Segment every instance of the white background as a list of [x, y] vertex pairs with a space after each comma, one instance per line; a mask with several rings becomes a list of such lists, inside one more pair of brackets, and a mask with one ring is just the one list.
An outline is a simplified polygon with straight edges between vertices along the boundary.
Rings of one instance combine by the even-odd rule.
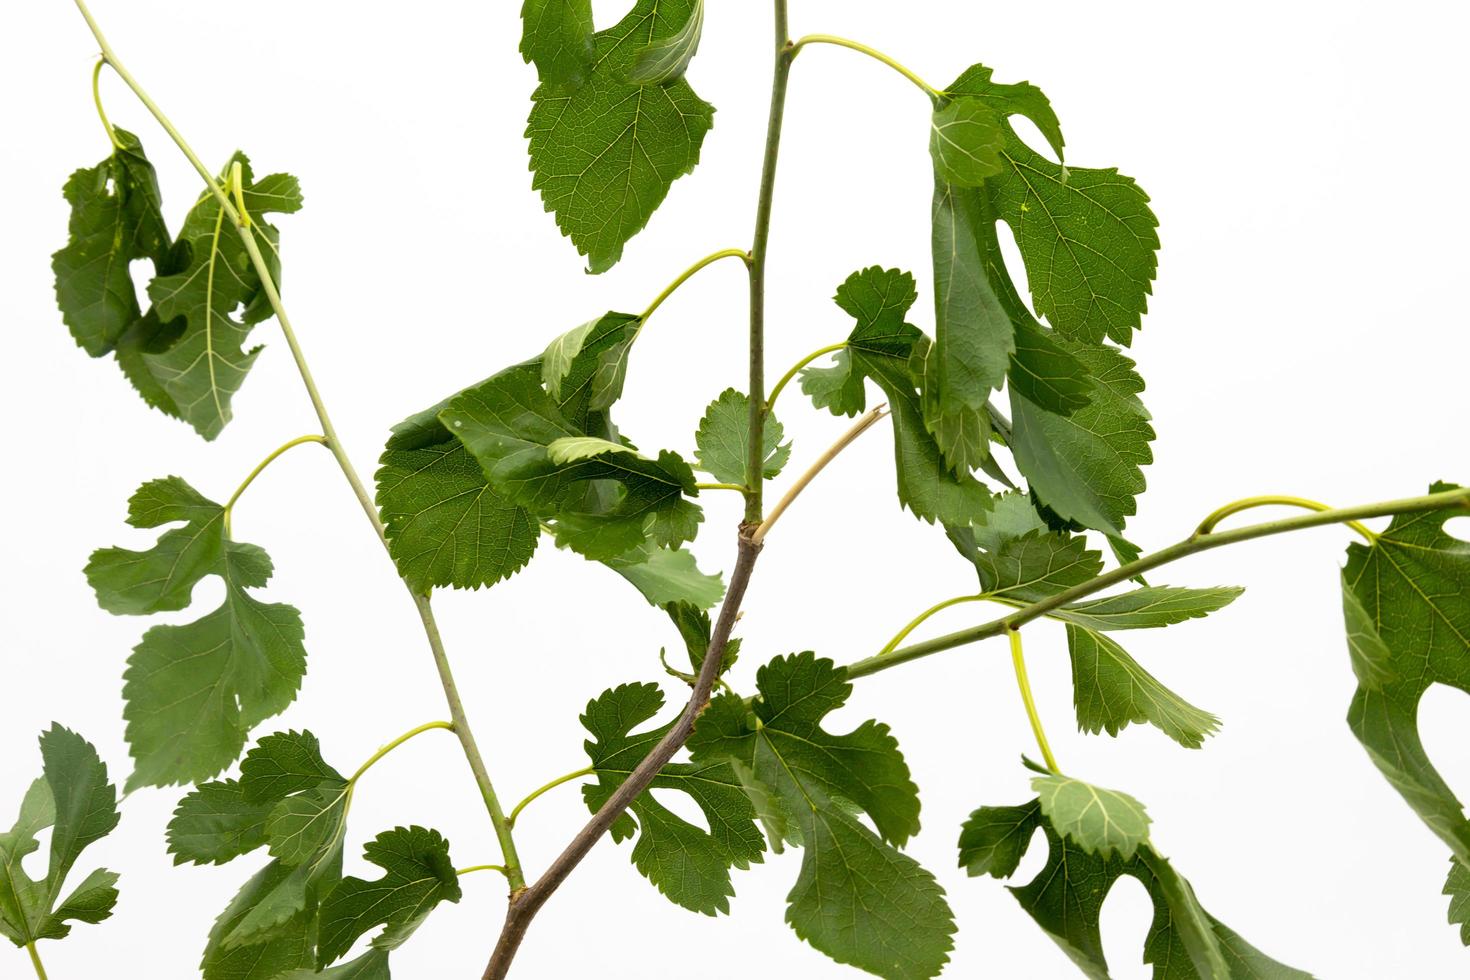
[[[837, 32], [880, 46], [941, 86], [977, 59], [1047, 90], [1062, 119], [1072, 164], [1121, 167], [1149, 189], [1162, 225], [1161, 275], [1135, 348], [1160, 438], [1131, 535], [1147, 548], [1174, 541], [1222, 501], [1270, 491], [1351, 503], [1418, 494], [1434, 478], [1470, 480], [1464, 435], [1466, 199], [1462, 5], [1333, 3], [905, 3], [793, 0], [792, 33]], [[691, 83], [720, 109], [701, 161], [609, 274], [591, 278], [530, 190], [521, 131], [534, 73], [517, 58], [518, 3], [95, 2], [118, 52], [212, 165], [241, 145], [263, 173], [289, 168], [306, 187], [306, 210], [284, 221], [287, 305], [357, 468], [369, 477], [388, 426], [608, 308], [636, 310], [696, 256], [748, 242], [768, 91], [769, 5], [713, 0]], [[1064, 767], [1148, 803], [1157, 840], [1212, 911], [1268, 953], [1329, 978], [1463, 977], [1470, 958], [1445, 920], [1446, 852], [1370, 765], [1343, 721], [1353, 684], [1343, 640], [1336, 574], [1349, 533], [1332, 527], [1199, 556], [1159, 577], [1172, 584], [1249, 586], [1244, 598], [1211, 620], [1126, 638], [1135, 655], [1177, 691], [1224, 718], [1223, 732], [1193, 753], [1140, 726], [1115, 739], [1075, 733], [1064, 640], [1050, 625], [1029, 632], [1034, 687]], [[235, 402], [237, 419], [214, 445], [142, 405], [110, 363], [89, 361], [73, 344], [54, 309], [48, 255], [65, 241], [64, 177], [108, 151], [87, 91], [95, 46], [70, 3], [10, 3], [0, 24], [3, 370], [0, 393], [10, 441], [0, 499], [4, 522], [0, 825], [40, 767], [34, 737], [54, 718], [92, 738], [119, 779], [129, 771], [118, 693], [125, 657], [149, 622], [100, 612], [80, 572], [91, 548], [152, 540], [122, 524], [128, 496], [141, 481], [173, 473], [220, 500], [269, 448], [316, 425], [275, 325], [257, 329], [267, 349]], [[894, 73], [851, 52], [814, 47], [793, 70], [773, 239], [768, 347], [770, 376], [850, 328], [828, 297], [850, 271], [875, 262], [914, 269], [928, 295], [927, 101]], [[311, 726], [336, 766], [350, 770], [386, 739], [446, 711], [412, 607], [327, 453], [307, 446], [275, 465], [236, 510], [237, 536], [269, 548], [278, 572], [265, 597], [298, 605], [308, 626], [309, 675], [293, 708], [258, 731]], [[491, 591], [437, 598], [450, 651], [496, 785], [507, 802], [583, 761], [578, 710], [609, 684], [658, 677], [657, 650], [674, 639], [666, 620], [605, 569], [544, 546], [529, 570]], [[956, 828], [973, 807], [1028, 798], [1019, 752], [1033, 751], [1002, 644], [992, 640], [861, 681], [834, 727], [876, 716], [891, 723], [922, 791], [924, 830], [910, 851], [942, 879], [961, 926], [948, 977], [1069, 978], [1075, 971], [997, 883], [954, 870]], [[897, 508], [887, 425], [866, 436], [812, 486], [769, 542], [747, 599], [738, 687], [770, 656], [810, 648], [844, 663], [870, 654], [919, 609], [974, 585], [942, 535]], [[710, 920], [671, 906], [630, 868], [627, 847], [602, 842], [536, 921], [519, 958], [517, 976], [655, 978], [848, 975], [794, 938], [781, 919], [799, 852], [738, 875], [732, 917]], [[220, 868], [170, 867], [162, 832], [181, 790], [145, 790], [125, 801], [121, 828], [82, 859], [123, 873], [117, 915], [43, 948], [53, 977], [191, 977], [210, 921], [263, 854]], [[619, 420], [641, 444], [688, 450], [707, 400], [744, 380], [745, 286], [737, 263], [702, 273], [662, 309], [639, 344]], [[456, 743], [435, 732], [398, 751], [365, 779], [352, 813], [349, 871], [365, 872], [356, 844], [395, 824], [428, 823], [449, 836], [459, 865], [500, 860]], [[441, 908], [393, 962], [400, 978], [477, 977], [501, 920], [502, 883], [490, 874], [466, 878], [463, 903]], [[139, 133], [158, 164], [175, 228], [199, 181], [114, 77], [103, 88], [114, 122]], [[1451, 784], [1470, 792], [1466, 697], [1437, 688], [1421, 713], [1428, 747]], [[1104, 908], [1104, 938], [1116, 978], [1137, 978], [1149, 913], [1141, 886], [1125, 878]], [[531, 872], [541, 869], [588, 814], [567, 786], [529, 809], [517, 839]], [[796, 442], [792, 476], [848, 424], [811, 409], [793, 388], [779, 413]], [[707, 494], [701, 564], [729, 568], [739, 499]], [[946, 632], [989, 614], [962, 606], [931, 625]], [[0, 977], [25, 976], [25, 954], [5, 947]], [[204, 584], [181, 622], [213, 606], [218, 583]], [[627, 3], [599, 2], [599, 23], [609, 25]], [[932, 310], [921, 301], [912, 319], [932, 330]], [[1041, 864], [1038, 844], [1017, 880]]]

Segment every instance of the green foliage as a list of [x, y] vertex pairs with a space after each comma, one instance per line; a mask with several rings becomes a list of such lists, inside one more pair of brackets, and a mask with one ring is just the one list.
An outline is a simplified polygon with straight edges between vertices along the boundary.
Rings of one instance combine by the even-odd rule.
[[559, 87], [580, 85], [592, 67], [594, 51], [591, 0], [524, 0], [521, 14], [524, 26], [520, 50], [527, 63], [535, 63], [542, 84], [553, 90]]
[[[1371, 546], [1351, 544], [1343, 575], [1350, 639], [1360, 683], [1349, 708], [1348, 723], [1383, 775], [1462, 862], [1470, 862], [1470, 824], [1458, 799], [1438, 773], [1424, 749], [1416, 722], [1420, 698], [1432, 684], [1442, 683], [1470, 693], [1470, 596], [1464, 584], [1470, 581], [1470, 544], [1445, 532], [1444, 522], [1464, 512], [1446, 510], [1397, 516]], [[1454, 489], [1452, 484], [1437, 483], [1430, 492]]]
[[[952, 949], [953, 917], [933, 876], [897, 848], [918, 831], [919, 800], [906, 765], [886, 725], [869, 720], [847, 735], [834, 735], [823, 728], [823, 718], [843, 706], [851, 689], [842, 669], [810, 652], [775, 659], [757, 671], [757, 698], [748, 709], [737, 695], [726, 694], [714, 699], [699, 720], [689, 744], [696, 762], [729, 761], [755, 785], [767, 826], [778, 826], [787, 842], [803, 847], [802, 871], [788, 898], [787, 920], [799, 936], [835, 960], [890, 978], [937, 976]], [[856, 817], [859, 812], [872, 820], [877, 836]]]
[[[755, 823], [756, 812], [729, 762], [666, 763], [650, 787], [687, 793], [705, 817], [708, 832], [676, 815], [645, 790], [609, 830], [615, 841], [637, 836], [632, 852], [633, 865], [670, 900], [688, 909], [710, 915], [729, 912], [728, 898], [734, 895], [729, 872], [732, 867], [744, 869], [761, 860], [765, 843]], [[580, 721], [593, 737], [585, 745], [598, 781], [583, 788], [588, 809], [595, 813], [651, 749], [662, 739], [673, 723], [634, 733], [634, 729], [657, 716], [665, 700], [656, 684], [629, 684], [607, 691], [589, 703]]]
[[[117, 874], [101, 869], [92, 871], [63, 898], [66, 881], [82, 851], [111, 832], [118, 822], [116, 792], [94, 747], [75, 733], [54, 723], [40, 738], [44, 774], [31, 785], [22, 800], [18, 819], [8, 833], [0, 833], [0, 934], [19, 947], [47, 939], [62, 939], [70, 934], [72, 922], [99, 923], [110, 916], [117, 899]], [[34, 881], [21, 866], [23, 860], [39, 848], [37, 835], [49, 828], [51, 833], [46, 876]]]
[[116, 614], [142, 615], [187, 608], [195, 585], [210, 574], [222, 578], [225, 589], [222, 605], [187, 625], [160, 625], [149, 628], [129, 658], [124, 687], [126, 734], [136, 766], [127, 786], [184, 784], [216, 775], [238, 757], [251, 728], [283, 710], [293, 701], [305, 671], [304, 629], [298, 611], [289, 605], [260, 602], [247, 591], [265, 586], [274, 570], [268, 555], [259, 547], [232, 541], [224, 529], [224, 508], [199, 494], [179, 477], [147, 482], [130, 498], [128, 523], [141, 529], [184, 523], [162, 534], [153, 548], [142, 552], [113, 547], [95, 551], [85, 570], [101, 607]]
[[1186, 748], [1199, 748], [1206, 737], [1219, 727], [1219, 718], [1194, 706], [1166, 687], [1140, 665], [1111, 637], [1088, 627], [1069, 622], [1067, 628], [1078, 728], [1091, 734], [1104, 730], [1115, 736], [1130, 723], [1151, 723]]
[[1150, 819], [1138, 800], [1124, 793], [1096, 786], [1063, 775], [1045, 775], [1032, 779], [1032, 788], [1037, 792], [1041, 813], [1055, 830], [1088, 853], [1107, 857], [1115, 853], [1123, 859], [1131, 858], [1139, 846], [1147, 840]]
[[[643, 228], [676, 179], [693, 170], [713, 118], [713, 107], [701, 100], [682, 77], [659, 84], [641, 84], [633, 79], [647, 77], [650, 81], [693, 53], [669, 55], [690, 42], [678, 40], [696, 16], [698, 0], [640, 0], [619, 23], [592, 36], [593, 54], [580, 85], [567, 86], [579, 73], [566, 70], [566, 57], [537, 55], [538, 68], [546, 60], [556, 84], [544, 83], [536, 90], [527, 127], [534, 186], [561, 229], [588, 260], [590, 272], [603, 273], [620, 259], [625, 243]], [[558, 15], [545, 24], [528, 16], [523, 51], [573, 50], [579, 46], [580, 20], [569, 29]], [[525, 10], [568, 7], [564, 3], [531, 1]]]
[[705, 0], [695, 0], [682, 27], [670, 37], [650, 44], [639, 51], [633, 64], [625, 76], [625, 81], [643, 85], [662, 85], [682, 77], [697, 51], [702, 35], [705, 12]]
[[[698, 465], [717, 481], [741, 485], [745, 482], [748, 451], [749, 398], [732, 388], [726, 390], [707, 407], [696, 434]], [[763, 427], [763, 476], [770, 480], [780, 473], [790, 456], [791, 444], [781, 442], [785, 430], [773, 414], [768, 414]]]
[[1461, 926], [1459, 932], [1462, 943], [1470, 947], [1470, 870], [1457, 859], [1452, 858], [1450, 871], [1442, 893], [1451, 897], [1448, 914], [1449, 924]]

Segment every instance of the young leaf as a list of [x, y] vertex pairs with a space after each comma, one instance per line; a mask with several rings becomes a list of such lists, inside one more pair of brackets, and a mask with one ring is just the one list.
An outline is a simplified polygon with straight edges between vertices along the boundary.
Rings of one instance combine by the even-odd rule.
[[1129, 795], [1059, 775], [1045, 775], [1032, 779], [1032, 788], [1038, 792], [1041, 811], [1057, 832], [1070, 839], [1087, 852], [1107, 858], [1115, 852], [1125, 860], [1132, 857], [1137, 849], [1148, 840], [1148, 826], [1151, 821], [1141, 803]]
[[[809, 652], [776, 659], [758, 670], [758, 695], [750, 709], [736, 695], [722, 694], [701, 715], [689, 744], [696, 763], [731, 760], [762, 788], [763, 816], [804, 850], [801, 873], [788, 898], [787, 920], [799, 936], [834, 959], [893, 980], [934, 977], [947, 961], [955, 926], [941, 888], [928, 872], [895, 848], [918, 830], [918, 797], [906, 765], [886, 726], [869, 720], [847, 735], [832, 735], [821, 726], [824, 717], [844, 704], [851, 690], [843, 670]], [[870, 817], [881, 839], [855, 817], [859, 809]]]
[[[155, 277], [147, 290], [162, 321], [183, 317], [187, 324], [181, 336], [165, 351], [143, 355], [144, 363], [179, 409], [182, 417], [206, 439], [215, 439], [232, 417], [230, 402], [259, 354], [259, 346], [247, 351], [244, 346], [253, 325], [270, 316], [260, 280], [238, 233], [228, 225], [214, 194], [204, 194], [187, 215], [178, 239], [189, 248], [190, 262], [181, 272]], [[300, 209], [303, 200], [296, 178], [279, 173], [254, 181], [248, 159], [238, 152], [231, 162], [242, 166], [243, 199], [252, 221], [248, 229], [268, 256], [278, 256], [278, 231], [262, 218], [267, 213], [291, 213]]]
[[971, 98], [955, 98], [943, 104], [932, 114], [929, 148], [939, 182], [956, 187], [979, 187], [989, 178], [1002, 172], [1003, 165], [1000, 155], [1005, 143], [1002, 119], [983, 100]]
[[702, 35], [705, 13], [705, 0], [695, 0], [681, 29], [666, 39], [652, 43], [640, 50], [635, 61], [625, 77], [628, 82], [641, 85], [663, 85], [682, 77], [697, 51]]
[[1079, 729], [1093, 734], [1105, 730], [1114, 737], [1130, 723], [1151, 723], [1185, 748], [1199, 748], [1206, 737], [1218, 729], [1219, 719], [1187, 702], [1165, 686], [1141, 666], [1112, 638], [1085, 626], [1068, 621], [1067, 634], [1071, 661], [1075, 704]]
[[[1423, 748], [1417, 725], [1417, 708], [1424, 693], [1433, 683], [1442, 683], [1470, 693], [1470, 596], [1464, 585], [1470, 578], [1470, 544], [1444, 532], [1444, 522], [1464, 511], [1446, 510], [1397, 516], [1371, 546], [1352, 544], [1342, 580], [1365, 614], [1347, 625], [1350, 633], [1373, 645], [1371, 683], [1360, 682], [1349, 710], [1348, 723], [1384, 776], [1461, 861], [1470, 861], [1470, 825], [1455, 794], [1440, 777]], [[1455, 489], [1451, 484], [1434, 484], [1432, 492]]]
[[1105, 631], [1163, 627], [1206, 616], [1232, 603], [1245, 590], [1235, 587], [1220, 587], [1201, 589], [1166, 587], [1144, 587], [1120, 594], [1069, 604], [1051, 612], [1050, 616], [1093, 631]]
[[892, 414], [899, 502], [923, 520], [965, 525], [980, 517], [991, 505], [991, 495], [986, 487], [968, 475], [952, 473], [925, 422], [920, 395], [910, 368], [910, 359], [925, 340], [920, 331], [903, 319], [918, 295], [911, 275], [874, 266], [853, 274], [837, 289], [836, 303], [858, 321], [833, 368], [805, 370], [801, 385], [817, 405], [839, 414], [854, 414], [864, 408], [863, 378], [871, 378], [885, 392]]
[[[749, 398], [744, 394], [730, 387], [708, 406], [696, 434], [696, 458], [700, 466], [718, 481], [740, 485], [745, 484], [748, 443]], [[789, 458], [791, 445], [780, 443], [785, 430], [773, 414], [767, 414], [763, 430], [763, 474], [766, 479], [777, 477]]]
[[627, 80], [646, 48], [674, 37], [691, 21], [697, 0], [640, 0], [618, 24], [593, 36], [594, 52], [591, 68], [582, 84], [569, 91], [547, 83], [536, 89], [527, 128], [534, 188], [540, 192], [546, 209], [555, 213], [558, 226], [588, 260], [590, 272], [603, 273], [620, 259], [625, 243], [644, 227], [677, 178], [692, 171], [713, 118], [713, 107], [701, 100], [683, 78], [663, 84], [638, 85]]
[[130, 500], [128, 522], [139, 529], [184, 521], [184, 526], [165, 532], [153, 548], [141, 553], [118, 547], [94, 552], [85, 571], [102, 607], [115, 613], [142, 614], [186, 608], [195, 584], [210, 574], [223, 579], [226, 593], [221, 607], [188, 625], [158, 625], [148, 630], [129, 658], [124, 687], [126, 734], [136, 766], [128, 787], [194, 782], [215, 775], [237, 758], [252, 727], [283, 710], [293, 701], [305, 671], [304, 629], [298, 611], [289, 605], [259, 602], [246, 590], [265, 586], [272, 573], [272, 563], [262, 548], [229, 540], [223, 528], [223, 509], [175, 476], [144, 484]]
[[1102, 570], [1101, 554], [1088, 549], [1086, 538], [1052, 532], [1031, 531], [1020, 537], [1003, 540], [997, 550], [980, 552], [974, 558], [984, 591], [990, 594], [1022, 602], [1035, 602], [1094, 579]]
[[1093, 381], [1088, 404], [1064, 416], [1037, 406], [1015, 388], [1011, 389], [1012, 425], [1010, 444], [1018, 467], [1038, 497], [1061, 517], [1110, 534], [1120, 534], [1126, 518], [1136, 511], [1135, 497], [1146, 488], [1141, 467], [1153, 461], [1150, 444], [1155, 435], [1147, 411], [1137, 396], [1144, 386], [1131, 360], [1114, 348], [1052, 340], [1086, 366]]
[[[1001, 171], [984, 182], [995, 213], [1011, 227], [1020, 250], [1037, 310], [1064, 336], [1096, 345], [1106, 336], [1125, 346], [1139, 325], [1156, 270], [1157, 220], [1147, 206], [1148, 197], [1133, 180], [1112, 169], [1097, 170], [1061, 166], [1036, 153], [1017, 136], [1008, 121], [1002, 121], [1004, 145], [1000, 151]], [[1001, 115], [1022, 114], [1034, 120], [1060, 155], [1061, 134], [1049, 105], [1040, 91], [1025, 83], [1012, 86], [993, 83], [990, 69], [976, 64], [945, 90], [950, 97], [980, 99]]]
[[317, 959], [318, 969], [325, 968], [346, 953], [358, 938], [379, 924], [387, 926], [371, 942], [374, 949], [393, 950], [402, 945], [441, 901], [458, 902], [463, 894], [448, 852], [448, 842], [436, 831], [414, 826], [384, 832], [364, 848], [365, 859], [383, 869], [384, 874], [373, 882], [354, 877], [344, 878], [327, 896], [321, 907]]
[[[8, 833], [0, 833], [0, 934], [19, 947], [45, 939], [63, 939], [70, 933], [72, 921], [96, 924], [111, 916], [117, 897], [117, 874], [101, 869], [91, 872], [63, 899], [66, 879], [84, 849], [109, 834], [118, 822], [115, 787], [108, 781], [106, 767], [91, 744], [75, 733], [54, 723], [40, 738], [44, 775], [33, 783], [22, 800], [18, 820]], [[51, 827], [48, 867], [44, 878], [33, 881], [22, 867], [22, 860], [38, 849], [37, 834]]]
[[1013, 873], [1030, 842], [1034, 828], [1040, 824], [1049, 845], [1048, 863], [1028, 885], [1009, 889], [1021, 905], [1083, 973], [1094, 980], [1108, 980], [1110, 972], [1104, 955], [1100, 929], [1100, 910], [1114, 883], [1125, 874], [1135, 877], [1146, 888], [1153, 902], [1154, 915], [1144, 946], [1144, 962], [1152, 964], [1154, 980], [1226, 980], [1247, 977], [1275, 980], [1312, 980], [1309, 974], [1284, 966], [1263, 954], [1201, 908], [1190, 884], [1147, 844], [1141, 844], [1131, 858], [1098, 856], [1062, 836], [1048, 821], [1038, 818], [1035, 802], [1015, 808], [983, 808], [974, 812], [965, 828], [1009, 820], [1017, 829], [1019, 852], [1011, 847], [992, 873], [1003, 878]]
[[585, 430], [589, 425], [588, 416], [590, 412], [606, 410], [621, 397], [632, 346], [641, 329], [642, 319], [629, 314], [609, 312], [599, 318], [580, 325], [555, 339], [542, 355], [542, 380], [547, 391], [575, 426]]
[[522, 8], [523, 33], [520, 45], [521, 54], [527, 63], [534, 63], [542, 84], [552, 89], [582, 84], [593, 65], [593, 14], [590, 0], [524, 0]]
[[170, 249], [170, 237], [161, 212], [161, 196], [155, 172], [136, 136], [124, 130], [113, 130], [120, 147], [95, 167], [74, 172], [62, 190], [71, 208], [68, 244], [52, 256], [57, 302], [76, 342], [94, 358], [112, 351], [131, 326], [142, 317], [130, 272], [131, 262], [147, 257], [160, 269]]
[[[686, 792], [704, 815], [710, 830], [695, 826], [668, 810], [648, 790], [636, 798], [612, 829], [615, 840], [638, 834], [631, 857], [636, 868], [670, 900], [688, 909], [710, 915], [729, 912], [728, 900], [734, 893], [729, 874], [732, 867], [744, 869], [761, 860], [765, 843], [755, 823], [755, 810], [730, 766], [725, 763], [667, 763], [649, 787]], [[595, 813], [672, 725], [634, 733], [635, 728], [656, 716], [665, 699], [656, 684], [623, 685], [605, 692], [589, 703], [580, 721], [593, 737], [585, 745], [599, 782], [584, 787], [583, 793], [589, 809]]]

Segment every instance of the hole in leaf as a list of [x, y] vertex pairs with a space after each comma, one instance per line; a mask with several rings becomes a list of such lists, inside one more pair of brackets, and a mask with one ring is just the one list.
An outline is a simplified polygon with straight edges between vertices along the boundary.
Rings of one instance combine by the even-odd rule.
[[1443, 526], [1446, 534], [1460, 541], [1470, 543], [1470, 515], [1454, 517], [1447, 521]]
[[656, 801], [677, 816], [694, 826], [707, 832], [710, 826], [703, 813], [689, 794], [673, 789], [654, 789], [650, 791]]
[[1010, 877], [1009, 882], [1014, 885], [1023, 885], [1033, 880], [1046, 866], [1048, 855], [1048, 845], [1044, 832], [1038, 827], [1033, 833], [1026, 850], [1014, 874]]
[[1470, 743], [1470, 694], [1445, 684], [1434, 684], [1426, 691], [1419, 704], [1417, 720], [1420, 736], [1428, 756], [1442, 778], [1462, 802], [1470, 798], [1470, 754], [1463, 748]]
[[50, 857], [50, 843], [53, 830], [49, 827], [39, 832], [36, 836], [38, 843], [36, 850], [22, 859], [21, 864], [22, 871], [33, 880], [41, 881], [45, 879], [48, 873]]
[[1038, 154], [1055, 164], [1060, 164], [1048, 141], [1038, 128], [1030, 119], [1020, 115], [1010, 115], [1007, 120], [1021, 141]]
[[1113, 980], [1149, 980], [1153, 975], [1153, 968], [1142, 961], [1145, 942], [1153, 917], [1153, 905], [1146, 889], [1138, 880], [1129, 875], [1123, 875], [1114, 884], [1104, 902], [1100, 917], [1103, 949]]
[[1012, 229], [1009, 225], [1002, 221], [996, 221], [996, 231], [998, 243], [1005, 267], [1019, 295], [1029, 308], [1034, 311], [1025, 266]]

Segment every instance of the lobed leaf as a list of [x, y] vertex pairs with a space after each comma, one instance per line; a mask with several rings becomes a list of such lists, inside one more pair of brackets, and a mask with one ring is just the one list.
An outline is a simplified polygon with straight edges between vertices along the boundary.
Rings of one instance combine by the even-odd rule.
[[[720, 482], [742, 485], [746, 483], [746, 460], [749, 442], [749, 398], [734, 388], [728, 388], [708, 406], [696, 434], [696, 456], [699, 466]], [[780, 473], [789, 459], [791, 444], [781, 442], [785, 429], [773, 414], [767, 413], [763, 429], [763, 476], [770, 480]]]

